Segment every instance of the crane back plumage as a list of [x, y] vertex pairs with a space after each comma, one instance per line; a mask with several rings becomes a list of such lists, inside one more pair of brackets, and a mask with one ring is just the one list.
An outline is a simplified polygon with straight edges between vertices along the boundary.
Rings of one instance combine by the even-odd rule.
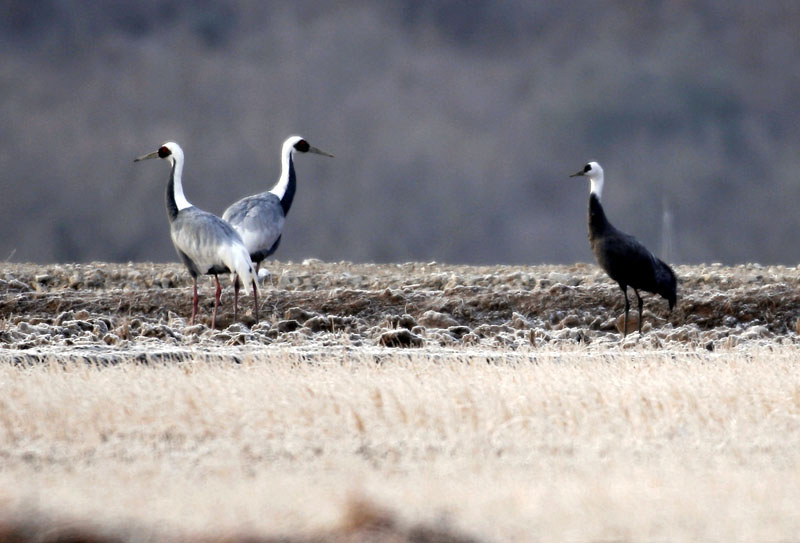
[[248, 251], [253, 262], [258, 263], [274, 253], [280, 242], [281, 234], [285, 223], [286, 211], [282, 205], [280, 198], [271, 192], [264, 192], [243, 199], [230, 206], [223, 214], [223, 219], [235, 227]]
[[284, 156], [283, 175], [276, 185], [269, 191], [246, 197], [229, 206], [223, 213], [223, 219], [231, 224], [241, 237], [250, 255], [251, 260], [257, 265], [276, 251], [279, 245], [286, 217], [292, 205], [297, 186], [291, 148], [283, 150]]
[[589, 225], [589, 239], [592, 250], [599, 264], [612, 280], [616, 281], [623, 290], [629, 287], [660, 295], [668, 301], [670, 310], [674, 309], [677, 299], [677, 280], [673, 270], [632, 236], [617, 229], [608, 221], [598, 197], [592, 192], [589, 201], [588, 221]]
[[175, 190], [177, 161], [173, 160], [171, 173], [166, 192], [166, 205], [170, 226], [171, 238], [176, 250], [194, 279], [199, 275], [228, 273], [232, 271], [238, 273], [246, 285], [255, 279], [255, 272], [247, 251], [238, 233], [226, 222], [214, 215], [190, 205], [180, 209], [175, 196]]
[[326, 156], [334, 156], [312, 146], [301, 136], [291, 136], [284, 141], [281, 150], [281, 175], [276, 184], [268, 191], [246, 197], [234, 203], [225, 210], [222, 217], [231, 224], [241, 237], [250, 254], [252, 260], [258, 269], [259, 263], [275, 252], [279, 246], [286, 217], [290, 211], [297, 188], [297, 182], [293, 156], [294, 152], [320, 154]]
[[254, 272], [248, 252], [231, 226], [212, 214], [191, 206], [180, 211], [171, 223], [171, 238], [178, 253], [192, 276], [236, 272], [243, 280], [247, 286], [254, 277]]

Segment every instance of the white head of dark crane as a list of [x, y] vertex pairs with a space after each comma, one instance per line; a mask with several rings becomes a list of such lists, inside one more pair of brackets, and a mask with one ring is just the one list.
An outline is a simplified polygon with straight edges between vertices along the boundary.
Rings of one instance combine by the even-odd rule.
[[627, 286], [632, 287], [637, 297], [639, 316], [638, 328], [641, 335], [643, 302], [638, 291], [642, 290], [660, 295], [668, 301], [670, 312], [677, 302], [677, 279], [672, 269], [654, 255], [635, 238], [615, 228], [607, 219], [600, 201], [604, 180], [603, 168], [596, 162], [589, 162], [579, 171], [569, 177], [583, 176], [590, 180], [590, 190], [588, 220], [589, 238], [592, 250], [598, 263], [612, 279], [617, 282], [625, 297], [625, 314], [623, 328], [623, 335], [627, 334], [628, 315], [630, 306], [627, 294]]

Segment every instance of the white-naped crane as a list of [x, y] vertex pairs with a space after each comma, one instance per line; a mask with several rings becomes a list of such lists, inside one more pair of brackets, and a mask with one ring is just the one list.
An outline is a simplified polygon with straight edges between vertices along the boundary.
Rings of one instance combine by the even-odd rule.
[[[184, 162], [184, 154], [180, 146], [174, 142], [167, 142], [154, 152], [136, 158], [134, 162], [155, 158], [165, 159], [171, 164], [171, 171], [166, 190], [166, 205], [172, 240], [176, 250], [187, 268], [193, 280], [193, 304], [191, 324], [194, 324], [198, 309], [197, 279], [198, 275], [213, 274], [216, 282], [215, 302], [212, 320], [212, 329], [216, 324], [217, 311], [220, 301], [221, 289], [218, 274], [234, 272], [246, 283], [251, 283], [254, 300], [254, 318], [258, 322], [258, 302], [255, 272], [249, 254], [240, 237], [231, 225], [211, 213], [201, 210], [191, 204], [185, 197], [182, 186], [182, 177]], [[235, 289], [234, 312], [234, 320], [236, 320], [238, 308], [238, 289]]]
[[234, 203], [224, 211], [222, 218], [230, 223], [240, 235], [258, 272], [261, 262], [276, 251], [280, 243], [285, 220], [293, 202], [297, 187], [297, 181], [294, 166], [294, 154], [299, 153], [310, 153], [330, 157], [335, 156], [310, 145], [303, 137], [294, 135], [284, 141], [281, 152], [281, 175], [276, 184], [268, 191], [246, 197]]
[[600, 201], [604, 180], [603, 168], [595, 161], [588, 163], [579, 171], [569, 177], [584, 176], [590, 180], [590, 191], [588, 215], [588, 223], [589, 239], [592, 250], [598, 263], [612, 280], [616, 281], [623, 292], [625, 299], [625, 312], [623, 328], [623, 338], [627, 333], [628, 317], [630, 305], [627, 295], [627, 286], [632, 287], [637, 297], [639, 317], [638, 326], [639, 334], [642, 334], [642, 314], [643, 302], [638, 290], [660, 295], [668, 301], [670, 312], [677, 302], [677, 279], [673, 270], [632, 236], [615, 228], [607, 219]]

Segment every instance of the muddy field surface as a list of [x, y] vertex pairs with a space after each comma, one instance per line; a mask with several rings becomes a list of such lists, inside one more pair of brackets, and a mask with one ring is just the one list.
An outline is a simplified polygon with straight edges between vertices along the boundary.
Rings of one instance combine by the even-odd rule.
[[[744, 342], [797, 343], [797, 320], [800, 313], [800, 269], [752, 264], [727, 268], [721, 265], [679, 266], [678, 306], [670, 314], [665, 300], [646, 294], [642, 337], [632, 332], [620, 343], [624, 302], [619, 288], [595, 265], [549, 266], [459, 266], [430, 263], [386, 264], [325, 263], [310, 259], [301, 263], [270, 262], [271, 275], [260, 285], [260, 322], [254, 322], [251, 294], [240, 297], [239, 322], [233, 322], [233, 291], [228, 278], [222, 278], [224, 289], [216, 329], [210, 328], [214, 286], [211, 276], [200, 279], [200, 312], [195, 326], [188, 323], [191, 312], [191, 280], [180, 264], [114, 264], [104, 263], [41, 265], [3, 263], [0, 267], [0, 343], [7, 357], [27, 361], [52, 354], [103, 357], [118, 353], [163, 351], [165, 357], [181, 357], [182, 347], [266, 346], [271, 344], [317, 347], [343, 345], [352, 347], [381, 346], [402, 348], [449, 347], [516, 349], [563, 344], [642, 346], [650, 348], [731, 348]], [[629, 330], [636, 327], [635, 296], [631, 290], [632, 307]]]

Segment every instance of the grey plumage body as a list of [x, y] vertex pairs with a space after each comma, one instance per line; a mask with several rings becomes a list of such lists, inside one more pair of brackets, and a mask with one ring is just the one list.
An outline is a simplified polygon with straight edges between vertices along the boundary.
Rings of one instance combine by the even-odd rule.
[[271, 192], [266, 192], [244, 198], [228, 208], [223, 215], [223, 219], [236, 226], [237, 231], [248, 249], [252, 260], [256, 265], [275, 252], [279, 245], [282, 232], [285, 222], [285, 214], [279, 197]]
[[220, 253], [227, 247], [242, 243], [240, 237], [229, 224], [212, 214], [192, 206], [181, 210], [171, 222], [170, 227], [171, 238], [176, 250], [192, 276], [211, 274], [223, 274], [231, 272]]
[[[234, 272], [248, 284], [252, 282], [254, 301], [254, 317], [258, 321], [257, 291], [255, 280], [255, 274], [249, 254], [239, 235], [231, 225], [211, 213], [201, 210], [190, 204], [183, 194], [182, 184], [183, 152], [179, 145], [173, 142], [167, 142], [155, 152], [139, 157], [135, 161], [153, 158], [160, 158], [168, 160], [172, 166], [166, 192], [166, 205], [171, 237], [175, 248], [193, 279], [193, 306], [191, 323], [194, 323], [198, 307], [197, 280], [198, 275], [212, 274], [215, 278], [216, 286], [214, 312], [212, 318], [212, 328], [215, 326], [221, 291], [218, 274]], [[234, 315], [235, 320], [238, 306], [238, 289], [235, 288]]]
[[263, 260], [274, 253], [279, 246], [285, 221], [295, 196], [297, 185], [293, 156], [296, 152], [311, 153], [332, 157], [334, 156], [312, 146], [300, 136], [293, 136], [284, 141], [281, 152], [282, 166], [280, 178], [273, 188], [266, 192], [246, 197], [234, 203], [225, 210], [222, 217], [231, 224], [241, 237], [257, 270]]

